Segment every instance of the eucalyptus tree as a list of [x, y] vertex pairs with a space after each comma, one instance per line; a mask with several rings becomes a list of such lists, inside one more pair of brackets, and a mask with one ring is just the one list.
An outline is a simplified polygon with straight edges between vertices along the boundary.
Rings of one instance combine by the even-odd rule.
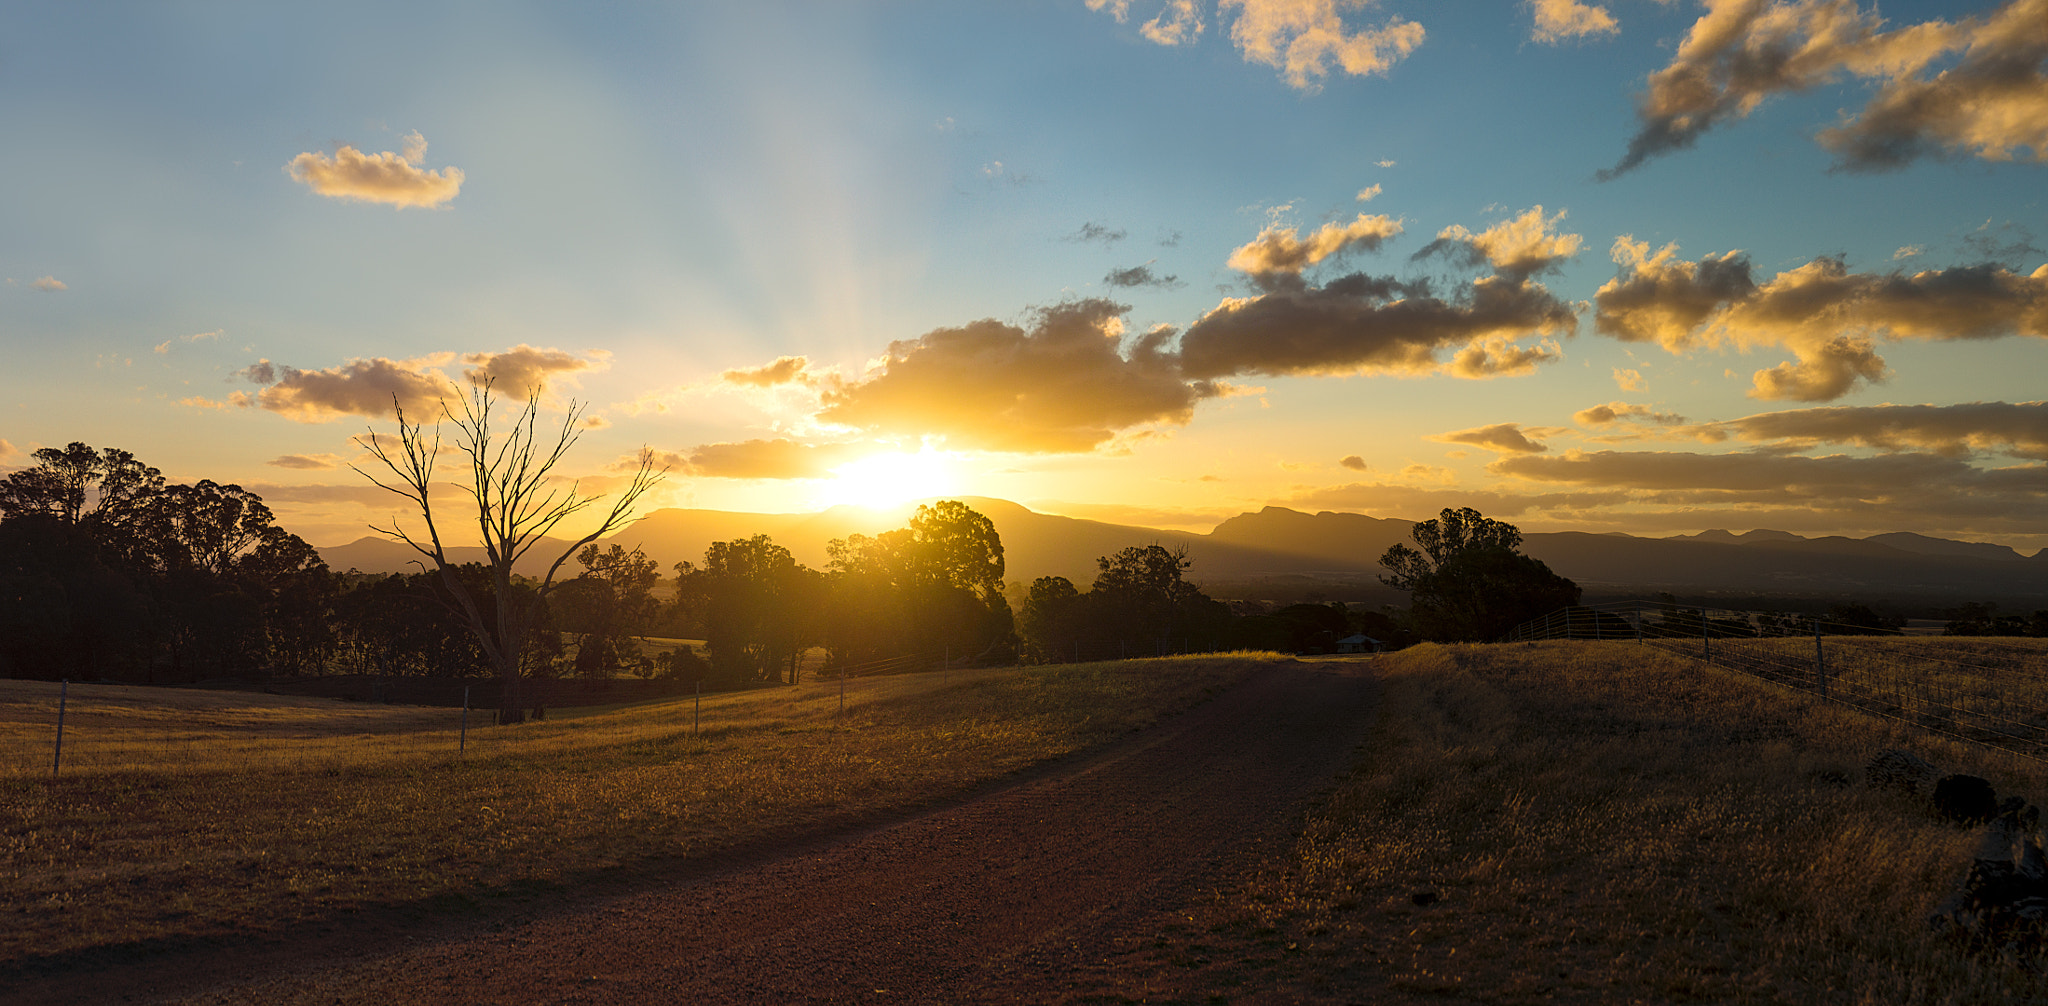
[[1571, 581], [1552, 572], [1545, 564], [1518, 551], [1523, 536], [1514, 525], [1488, 518], [1471, 508], [1443, 509], [1438, 517], [1417, 523], [1410, 534], [1421, 550], [1398, 543], [1388, 548], [1379, 561], [1389, 572], [1380, 577], [1385, 584], [1411, 593], [1411, 609], [1418, 633], [1427, 639], [1442, 641], [1485, 641], [1498, 638], [1519, 622], [1579, 603], [1580, 589]]
[[[526, 718], [520, 683], [531, 634], [562, 565], [585, 546], [625, 525], [641, 497], [667, 472], [654, 466], [651, 453], [643, 448], [637, 468], [592, 528], [549, 560], [544, 574], [529, 584], [515, 581], [514, 567], [567, 519], [594, 506], [602, 497], [584, 495], [575, 481], [564, 487], [556, 471], [580, 437], [583, 406], [569, 401], [558, 427], [542, 431], [540, 387], [531, 389], [520, 412], [502, 428], [494, 425], [496, 404], [489, 379], [473, 386], [457, 414], [444, 403], [432, 427], [408, 420], [394, 395], [395, 439], [371, 433], [357, 440], [383, 469], [356, 467], [369, 481], [407, 501], [424, 528], [416, 533], [394, 520], [371, 529], [413, 549], [439, 573], [446, 600], [462, 617], [484, 651], [501, 684], [499, 722], [516, 723]], [[433, 478], [442, 449], [441, 425], [452, 425], [453, 451], [467, 468], [457, 485], [468, 498], [454, 507], [456, 521], [473, 519], [487, 557], [488, 592], [473, 590], [459, 574], [442, 529], [450, 510], [436, 507]]]

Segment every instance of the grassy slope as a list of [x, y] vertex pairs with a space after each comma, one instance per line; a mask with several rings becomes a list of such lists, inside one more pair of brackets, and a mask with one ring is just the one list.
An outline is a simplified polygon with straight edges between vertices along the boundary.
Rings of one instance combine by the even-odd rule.
[[1548, 643], [1531, 646], [1420, 647], [1381, 659], [1386, 704], [1361, 766], [1312, 813], [1295, 855], [1164, 932], [1138, 953], [1169, 978], [1150, 1001], [1229, 1001], [1237, 990], [1288, 990], [1311, 1001], [1425, 997], [1476, 1001], [2005, 1003], [2048, 999], [2042, 959], [2016, 962], [1969, 954], [1931, 933], [1925, 919], [1965, 871], [1976, 834], [1943, 824], [1910, 802], [1862, 788], [1861, 765], [1886, 746], [1914, 748], [1948, 771], [1986, 775], [2001, 791], [2048, 799], [2048, 766], [1942, 742], [1675, 656], [1620, 643]]
[[0, 800], [0, 962], [148, 940], [277, 930], [358, 907], [488, 895], [507, 886], [573, 879], [599, 870], [717, 852], [767, 837], [836, 828], [939, 799], [1038, 762], [1114, 739], [1213, 693], [1268, 658], [1239, 656], [863, 679], [852, 683], [843, 718], [836, 683], [709, 697], [694, 737], [690, 700], [557, 714], [545, 723], [470, 730], [467, 755], [457, 758], [454, 713], [234, 694], [73, 685], [67, 715], [66, 772], [48, 779], [55, 686], [0, 682]]

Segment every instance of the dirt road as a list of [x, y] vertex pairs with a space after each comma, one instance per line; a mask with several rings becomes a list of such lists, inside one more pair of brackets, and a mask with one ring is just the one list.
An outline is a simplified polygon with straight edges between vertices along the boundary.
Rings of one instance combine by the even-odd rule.
[[1342, 770], [1373, 715], [1373, 688], [1360, 663], [1276, 667], [1193, 711], [1107, 750], [949, 808], [730, 868], [652, 882], [632, 892], [465, 932], [445, 932], [395, 953], [300, 964], [281, 973], [235, 976], [182, 1002], [366, 1004], [402, 1002], [553, 1003], [1055, 1002], [1079, 996], [1079, 975], [1101, 993], [1104, 960], [1122, 940], [1289, 842], [1303, 803]]

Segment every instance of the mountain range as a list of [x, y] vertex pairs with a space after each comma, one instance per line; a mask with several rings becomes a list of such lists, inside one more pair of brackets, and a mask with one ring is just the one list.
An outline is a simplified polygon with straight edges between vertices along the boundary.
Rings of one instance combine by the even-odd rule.
[[[1663, 591], [1689, 597], [1876, 601], [1938, 605], [1970, 600], [1992, 601], [2007, 611], [2048, 607], [2048, 548], [2027, 557], [2006, 546], [1896, 532], [1857, 539], [1837, 536], [1812, 538], [1760, 528], [1739, 534], [1721, 530], [1661, 538], [1575, 532], [1525, 533], [1523, 550], [1584, 587], [1589, 600], [1645, 596]], [[1217, 597], [1279, 599], [1307, 598], [1392, 603], [1403, 597], [1378, 583], [1378, 559], [1392, 544], [1408, 541], [1413, 521], [1327, 511], [1311, 514], [1274, 506], [1229, 518], [1205, 534], [1131, 526], [1039, 513], [1005, 500], [961, 496], [961, 501], [990, 518], [1004, 541], [1009, 579], [1027, 583], [1040, 576], [1063, 576], [1085, 590], [1097, 571], [1096, 559], [1133, 544], [1184, 547], [1193, 563], [1188, 576]], [[856, 533], [873, 534], [905, 525], [908, 513], [844, 506], [810, 514], [762, 514], [690, 509], [655, 510], [600, 543], [641, 549], [666, 572], [678, 561], [700, 562], [710, 542], [767, 534], [807, 566], [824, 568], [827, 541]], [[413, 569], [411, 549], [379, 537], [319, 550], [332, 569], [384, 573]], [[518, 571], [538, 576], [564, 543], [533, 549]], [[457, 561], [481, 561], [481, 548], [450, 550]], [[572, 559], [561, 575], [580, 571]]]

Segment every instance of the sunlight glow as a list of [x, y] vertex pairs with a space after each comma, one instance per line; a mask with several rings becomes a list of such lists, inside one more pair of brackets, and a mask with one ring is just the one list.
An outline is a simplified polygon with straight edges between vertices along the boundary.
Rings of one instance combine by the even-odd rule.
[[818, 502], [826, 506], [848, 504], [877, 508], [892, 507], [909, 501], [958, 493], [958, 480], [951, 454], [924, 449], [913, 453], [894, 451], [873, 454], [832, 469], [835, 478], [821, 483]]

